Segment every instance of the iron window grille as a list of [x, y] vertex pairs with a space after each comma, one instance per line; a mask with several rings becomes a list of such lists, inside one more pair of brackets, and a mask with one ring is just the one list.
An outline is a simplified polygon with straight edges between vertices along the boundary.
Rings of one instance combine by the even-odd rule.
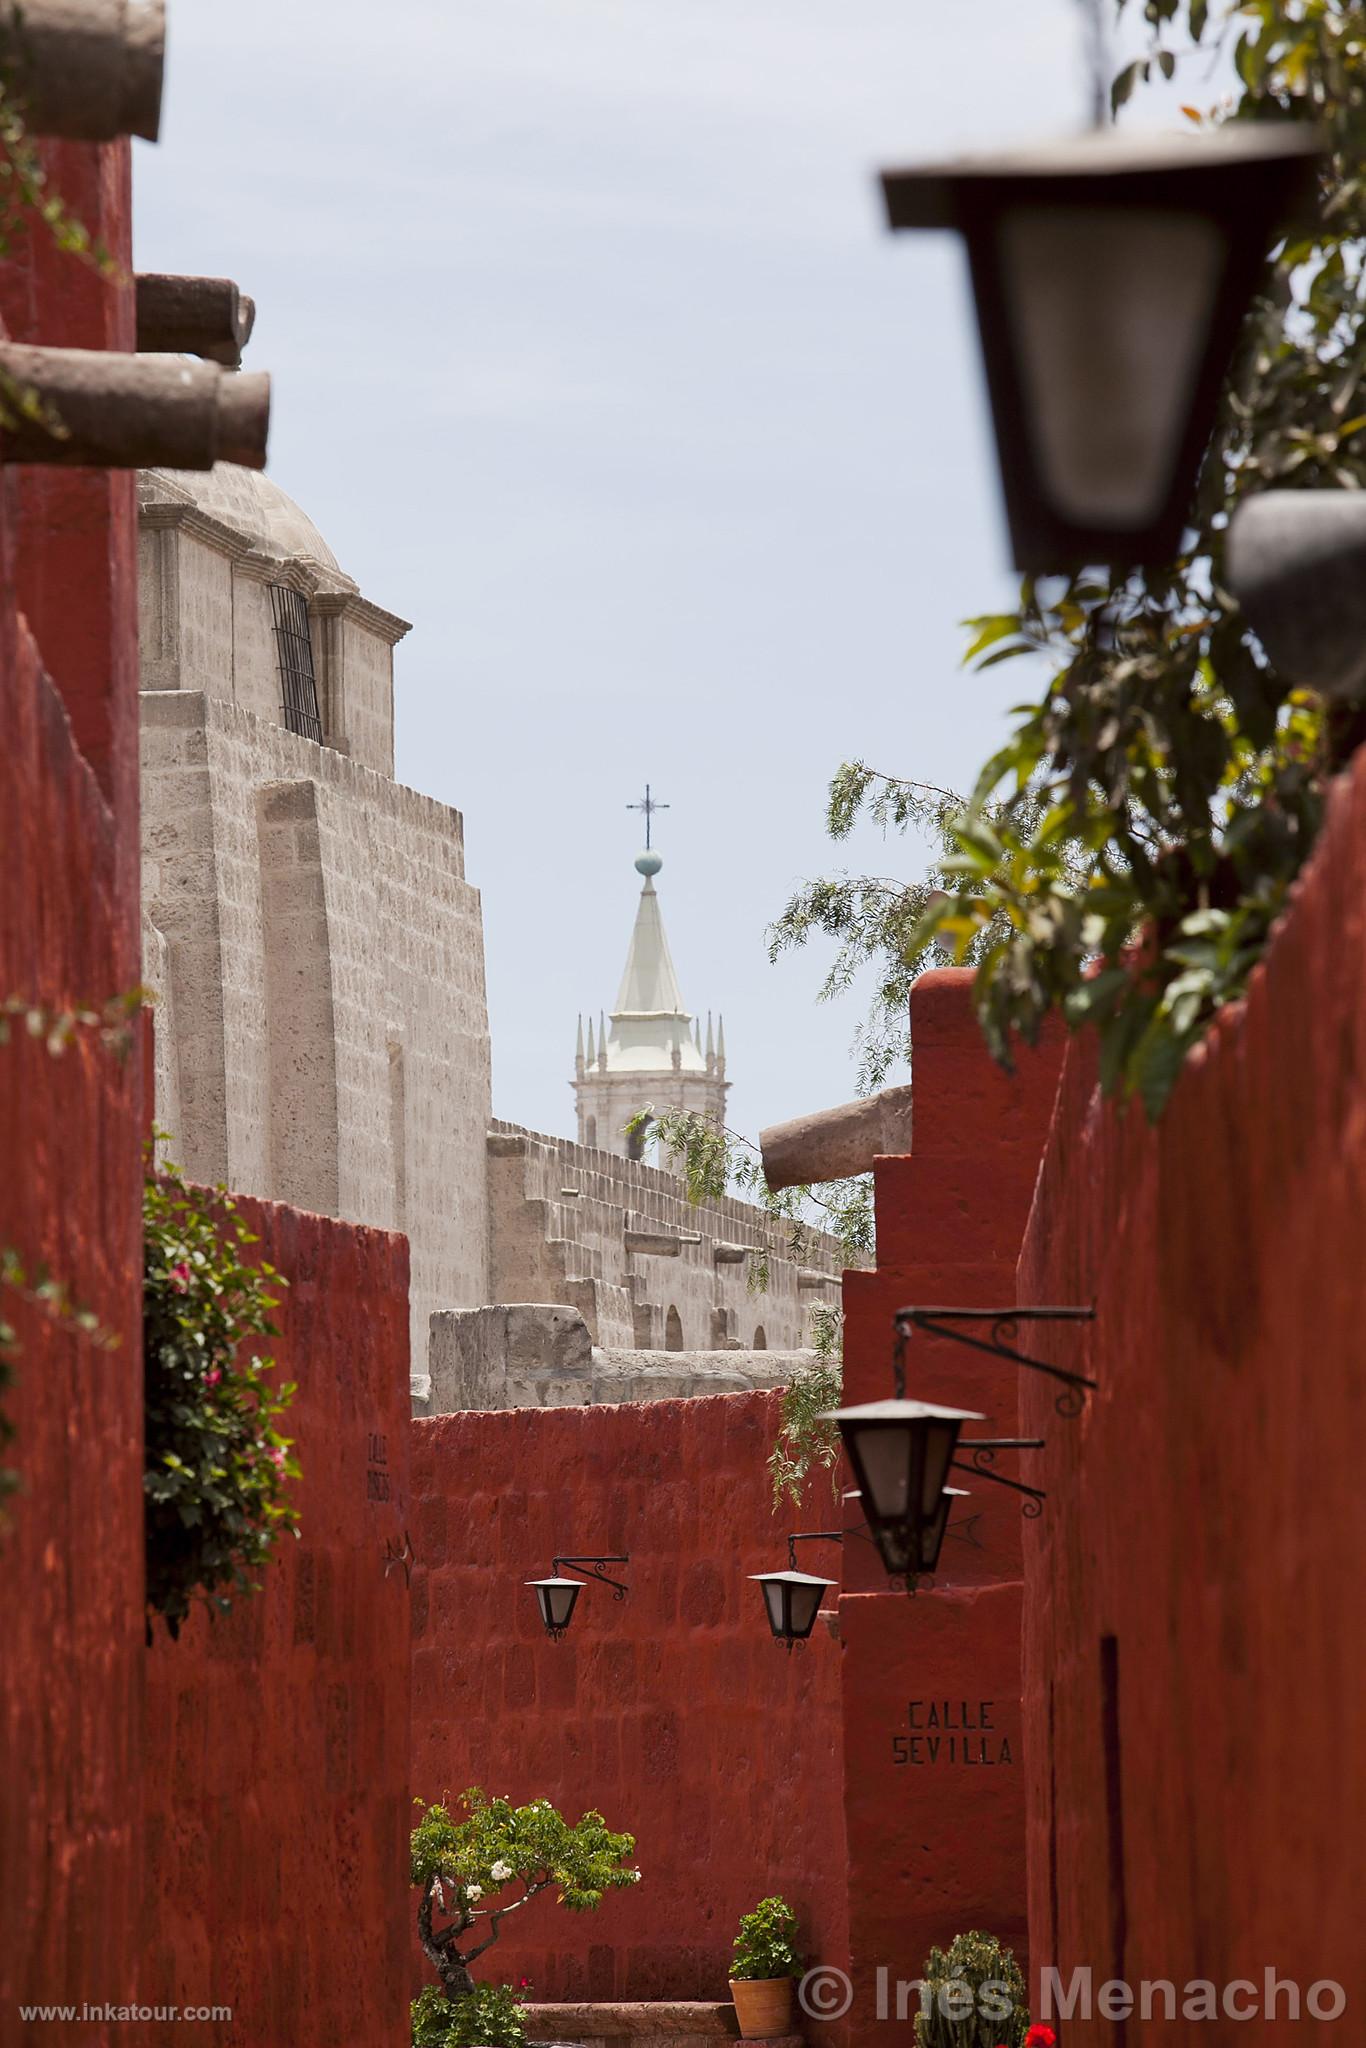
[[271, 595], [275, 635], [283, 699], [283, 716], [286, 727], [296, 734], [321, 743], [323, 736], [306, 599], [290, 586], [271, 585]]

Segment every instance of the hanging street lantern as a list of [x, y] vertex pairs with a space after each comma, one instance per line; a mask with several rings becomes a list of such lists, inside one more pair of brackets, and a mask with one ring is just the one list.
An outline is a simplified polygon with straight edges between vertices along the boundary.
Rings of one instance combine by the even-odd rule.
[[839, 1582], [791, 1570], [752, 1575], [753, 1580], [761, 1586], [771, 1633], [790, 1650], [794, 1643], [807, 1640], [810, 1636], [825, 1593]]
[[[884, 1538], [904, 1557], [921, 1556], [926, 1536], [941, 1515], [946, 1523], [948, 1511], [942, 1500], [963, 1423], [985, 1421], [983, 1414], [898, 1398], [828, 1412], [822, 1419], [836, 1423], [855, 1477], [869, 1531], [888, 1563]], [[912, 1575], [930, 1566], [887, 1563], [890, 1571]]]
[[945, 1487], [931, 1517], [923, 1524], [917, 1541], [913, 1547], [909, 1525], [888, 1524], [871, 1532], [889, 1576], [904, 1578], [910, 1586], [920, 1577], [932, 1576], [936, 1572], [954, 1501], [969, 1497], [969, 1489]]
[[[629, 1564], [628, 1554], [610, 1554], [599, 1556], [556, 1556], [552, 1561], [552, 1576], [523, 1583], [535, 1593], [542, 1621], [548, 1636], [553, 1640], [560, 1640], [570, 1625], [579, 1595], [585, 1583], [602, 1583], [613, 1589], [614, 1601], [624, 1600], [628, 1589], [625, 1585], [607, 1576], [605, 1568], [608, 1564]], [[561, 1576], [561, 1566], [580, 1575], [573, 1578]]]
[[557, 1576], [525, 1583], [535, 1592], [543, 1623], [547, 1633], [553, 1640], [559, 1640], [568, 1628], [582, 1587], [581, 1580]]
[[1049, 573], [1100, 563], [1124, 568], [1176, 559], [1237, 335], [1281, 227], [1311, 201], [1324, 139], [1304, 124], [1232, 123], [1201, 135], [1091, 135], [1044, 149], [885, 171], [881, 180], [892, 229], [956, 228], [967, 244], [1014, 561], [1022, 571]]

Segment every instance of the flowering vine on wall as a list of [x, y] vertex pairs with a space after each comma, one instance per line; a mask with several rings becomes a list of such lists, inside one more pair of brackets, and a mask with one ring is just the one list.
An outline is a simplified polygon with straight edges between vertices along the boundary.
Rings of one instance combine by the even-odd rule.
[[297, 1531], [298, 1515], [285, 1490], [300, 1469], [277, 1425], [296, 1393], [295, 1384], [274, 1382], [274, 1361], [252, 1342], [277, 1333], [270, 1314], [286, 1281], [267, 1262], [250, 1263], [246, 1253], [256, 1240], [225, 1193], [192, 1187], [172, 1167], [148, 1170], [144, 1204], [145, 1515], [148, 1634], [158, 1613], [174, 1638], [198, 1598], [225, 1612], [236, 1595], [260, 1589], [252, 1574], [267, 1562], [278, 1534]]

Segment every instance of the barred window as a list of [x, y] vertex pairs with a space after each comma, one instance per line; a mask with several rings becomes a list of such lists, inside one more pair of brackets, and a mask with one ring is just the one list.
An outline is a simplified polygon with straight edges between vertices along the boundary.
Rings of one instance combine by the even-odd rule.
[[319, 742], [323, 739], [306, 599], [295, 589], [281, 585], [271, 585], [271, 597], [282, 691], [284, 723], [290, 731]]

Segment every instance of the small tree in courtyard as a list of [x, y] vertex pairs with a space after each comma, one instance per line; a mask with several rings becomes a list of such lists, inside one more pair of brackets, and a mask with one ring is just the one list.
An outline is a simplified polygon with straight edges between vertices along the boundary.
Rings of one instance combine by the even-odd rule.
[[[498, 1941], [504, 1919], [552, 1888], [560, 1905], [577, 1912], [595, 1910], [608, 1890], [635, 1885], [642, 1873], [626, 1862], [634, 1854], [634, 1836], [609, 1830], [600, 1814], [590, 1810], [573, 1826], [544, 1798], [518, 1808], [505, 1798], [489, 1798], [476, 1786], [462, 1795], [455, 1815], [443, 1804], [426, 1805], [411, 1835], [411, 1883], [420, 1890], [417, 1915], [420, 1946], [437, 1973], [449, 2010], [448, 2030], [459, 2028], [458, 2002], [477, 1996], [471, 1966]], [[421, 1999], [423, 2025], [431, 2029], [442, 2023], [432, 1992]]]

